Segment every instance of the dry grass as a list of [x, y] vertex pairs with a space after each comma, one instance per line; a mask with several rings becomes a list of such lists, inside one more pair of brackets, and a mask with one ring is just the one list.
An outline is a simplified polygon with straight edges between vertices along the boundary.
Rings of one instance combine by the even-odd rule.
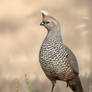
[[[51, 82], [50, 84], [49, 80], [46, 80], [42, 81], [36, 78], [35, 80], [30, 80], [30, 78], [26, 76], [24, 79], [20, 78], [22, 79], [6, 80], [7, 79], [0, 80], [0, 92], [16, 92], [14, 91], [19, 92], [50, 92], [51, 86]], [[92, 88], [92, 78], [91, 77], [87, 78], [83, 77], [85, 78], [81, 78], [82, 83], [84, 90], [84, 92], [91, 92]], [[61, 82], [57, 82], [56, 86], [55, 87], [54, 92], [65, 92], [66, 84], [67, 83]], [[68, 88], [69, 91], [67, 92], [71, 92], [70, 88]]]

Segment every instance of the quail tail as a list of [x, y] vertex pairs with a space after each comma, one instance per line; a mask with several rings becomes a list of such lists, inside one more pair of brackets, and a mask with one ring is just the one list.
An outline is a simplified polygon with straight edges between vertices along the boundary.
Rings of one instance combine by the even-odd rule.
[[83, 90], [79, 76], [77, 76], [77, 77], [73, 79], [68, 82], [69, 87], [74, 91], [72, 92], [83, 92]]

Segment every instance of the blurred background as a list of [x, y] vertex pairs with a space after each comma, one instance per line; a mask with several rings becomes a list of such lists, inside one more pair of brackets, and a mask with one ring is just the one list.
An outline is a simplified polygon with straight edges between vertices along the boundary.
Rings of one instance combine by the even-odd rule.
[[[50, 15], [56, 18], [61, 23], [62, 33], [64, 43], [70, 48], [72, 49], [76, 56], [78, 61], [80, 72], [80, 76], [84, 90], [84, 92], [88, 92], [88, 88], [92, 91], [92, 39], [92, 0], [0, 0], [0, 92], [16, 92], [16, 88], [18, 87], [20, 91], [21, 92], [29, 92], [25, 83], [25, 75], [26, 73], [29, 77], [30, 82], [31, 86], [34, 90], [34, 92], [50, 92], [51, 87], [51, 83], [50, 82], [46, 77], [41, 68], [39, 62], [39, 51], [41, 44], [47, 33], [46, 29], [42, 27], [40, 27], [41, 15], [41, 14], [40, 10], [44, 9], [44, 10], [48, 11], [49, 15]], [[54, 92], [65, 92], [66, 84], [67, 83], [61, 82], [57, 82]], [[70, 88], [68, 92], [71, 92]]]

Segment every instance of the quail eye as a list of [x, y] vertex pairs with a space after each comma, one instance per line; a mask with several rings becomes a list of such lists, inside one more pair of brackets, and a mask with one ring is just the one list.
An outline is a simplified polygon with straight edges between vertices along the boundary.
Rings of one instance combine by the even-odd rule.
[[51, 23], [48, 21], [46, 21], [46, 24]]
[[44, 25], [45, 24], [51, 23], [48, 21], [43, 21]]

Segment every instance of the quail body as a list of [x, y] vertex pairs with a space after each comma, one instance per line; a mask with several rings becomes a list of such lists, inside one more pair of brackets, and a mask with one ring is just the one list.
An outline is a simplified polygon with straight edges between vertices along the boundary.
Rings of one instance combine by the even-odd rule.
[[79, 70], [77, 60], [75, 56], [71, 50], [65, 45], [64, 44], [62, 40], [61, 34], [60, 30], [61, 31], [60, 23], [54, 18], [44, 13], [46, 12], [42, 12], [42, 18], [43, 18], [41, 23], [40, 25], [44, 26], [47, 30], [48, 33], [47, 34], [42, 44], [40, 49], [39, 58], [40, 64], [43, 70], [47, 77], [52, 83], [52, 87], [51, 92], [53, 92], [54, 87], [57, 80], [65, 81], [70, 87], [73, 91], [74, 92], [83, 92], [82, 86], [79, 78]]

